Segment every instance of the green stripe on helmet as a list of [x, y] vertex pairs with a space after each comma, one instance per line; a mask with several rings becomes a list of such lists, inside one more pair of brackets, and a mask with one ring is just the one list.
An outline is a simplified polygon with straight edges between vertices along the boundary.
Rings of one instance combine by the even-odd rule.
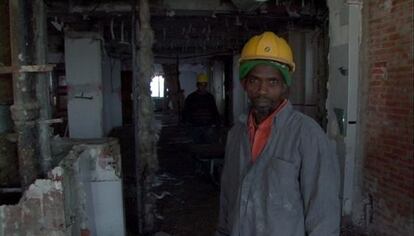
[[282, 75], [286, 84], [289, 86], [291, 85], [291, 74], [290, 74], [288, 66], [285, 65], [274, 61], [266, 60], [247, 60], [249, 61], [245, 61], [240, 64], [239, 73], [239, 77], [240, 81], [244, 79], [253, 68], [258, 65], [268, 65], [273, 67], [279, 71]]

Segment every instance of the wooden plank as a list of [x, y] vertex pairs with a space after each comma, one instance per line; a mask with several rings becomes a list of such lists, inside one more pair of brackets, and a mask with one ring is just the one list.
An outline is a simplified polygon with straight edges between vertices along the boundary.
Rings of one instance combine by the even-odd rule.
[[22, 65], [19, 71], [20, 72], [48, 72], [53, 71], [53, 70], [56, 65], [54, 64], [47, 64], [45, 65]]
[[3, 66], [1, 67], [0, 68], [0, 74], [10, 74], [14, 71], [13, 70], [11, 66]]
[[[56, 65], [54, 64], [48, 64], [44, 65], [22, 65], [18, 70], [18, 72], [25, 73], [31, 72], [36, 73], [43, 73], [53, 71], [53, 70]], [[13, 67], [11, 66], [2, 66], [4, 67], [0, 67], [0, 74], [10, 74], [14, 72], [15, 71]]]

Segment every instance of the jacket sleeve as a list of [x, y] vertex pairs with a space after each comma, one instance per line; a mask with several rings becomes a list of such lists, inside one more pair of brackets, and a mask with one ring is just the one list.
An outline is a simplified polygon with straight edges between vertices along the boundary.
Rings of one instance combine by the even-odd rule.
[[308, 127], [303, 130], [301, 139], [300, 150], [302, 158], [300, 176], [300, 185], [303, 201], [305, 221], [306, 236], [338, 236], [340, 232], [340, 219], [341, 211], [339, 194], [340, 178], [338, 159], [336, 155], [334, 145], [323, 132], [316, 123]]

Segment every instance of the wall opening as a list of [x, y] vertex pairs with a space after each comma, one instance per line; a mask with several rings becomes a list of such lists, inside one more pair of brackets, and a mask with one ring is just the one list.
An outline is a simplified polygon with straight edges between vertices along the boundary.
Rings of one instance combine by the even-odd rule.
[[154, 98], [163, 98], [164, 96], [164, 77], [160, 75], [157, 75], [153, 77], [150, 85], [151, 89], [151, 97]]

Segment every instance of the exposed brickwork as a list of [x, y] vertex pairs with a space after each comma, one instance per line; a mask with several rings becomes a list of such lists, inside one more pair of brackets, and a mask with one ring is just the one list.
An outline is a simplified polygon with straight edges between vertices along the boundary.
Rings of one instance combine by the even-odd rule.
[[67, 228], [65, 224], [64, 207], [64, 203], [62, 185], [61, 181], [54, 181], [46, 179], [48, 180], [38, 180], [28, 188], [23, 197], [17, 205], [4, 205], [0, 206], [0, 235], [34, 235], [57, 236], [62, 236], [67, 235]]
[[367, 124], [365, 144], [364, 182], [365, 194], [372, 196], [372, 216], [370, 224], [370, 231], [375, 235], [411, 235], [414, 231], [414, 159], [413, 155], [414, 143], [413, 132], [414, 128], [413, 103], [414, 90], [413, 77], [413, 0], [369, 0], [364, 3], [363, 19], [368, 22], [363, 30], [367, 40], [369, 69], [368, 75], [369, 83], [368, 87]]

